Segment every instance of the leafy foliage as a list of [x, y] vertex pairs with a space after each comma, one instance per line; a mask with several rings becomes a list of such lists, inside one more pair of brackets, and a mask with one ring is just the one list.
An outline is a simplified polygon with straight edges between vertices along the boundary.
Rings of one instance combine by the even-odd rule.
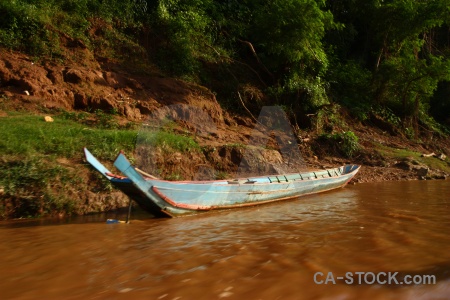
[[[447, 1], [415, 1], [411, 0], [377, 1], [356, 2], [351, 0], [341, 0], [328, 3], [337, 20], [342, 22], [345, 26], [344, 32], [350, 33], [345, 38], [327, 37], [336, 54], [336, 63], [339, 68], [344, 61], [346, 66], [359, 66], [359, 73], [354, 68], [347, 79], [351, 83], [343, 85], [350, 88], [348, 93], [339, 89], [341, 86], [334, 85], [341, 98], [348, 106], [359, 107], [362, 99], [364, 104], [376, 103], [388, 108], [397, 116], [401, 118], [401, 124], [394, 124], [403, 128], [407, 134], [414, 127], [413, 135], [418, 135], [418, 124], [423, 115], [428, 115], [429, 102], [436, 90], [439, 82], [449, 80], [450, 72], [450, 49], [444, 33], [448, 32], [450, 8]], [[340, 74], [331, 73], [330, 79], [337, 83], [346, 82]], [[366, 87], [366, 97], [362, 97], [361, 90], [352, 88], [359, 83]], [[346, 67], [344, 73], [352, 70]]]
[[83, 0], [5, 0], [0, 3], [0, 44], [8, 48], [27, 52], [38, 57], [65, 58], [60, 46], [66, 39], [78, 41], [95, 52], [96, 57], [106, 57], [125, 62], [145, 62], [148, 58], [167, 74], [198, 82], [212, 89], [228, 107], [236, 107], [239, 100], [237, 92], [244, 86], [250, 86], [264, 94], [250, 108], [256, 110], [262, 105], [277, 104], [286, 107], [299, 119], [308, 114], [315, 114], [325, 105], [336, 103], [348, 108], [361, 121], [368, 119], [372, 105], [384, 106], [400, 118], [403, 130], [413, 130], [413, 135], [419, 135], [419, 124], [431, 124], [425, 116], [435, 117], [441, 122], [446, 122], [448, 111], [442, 112], [438, 107], [448, 108], [448, 92], [441, 86], [450, 80], [450, 48], [448, 37], [450, 8], [447, 0], [394, 0], [390, 1], [372, 0], [363, 1], [347, 0], [233, 0], [223, 1], [201, 0], [125, 0], [121, 1]]
[[320, 139], [330, 144], [334, 148], [341, 152], [345, 156], [350, 158], [354, 156], [354, 154], [358, 152], [360, 148], [358, 141], [358, 137], [351, 131], [346, 131], [346, 132], [331, 134], [324, 134], [320, 136]]

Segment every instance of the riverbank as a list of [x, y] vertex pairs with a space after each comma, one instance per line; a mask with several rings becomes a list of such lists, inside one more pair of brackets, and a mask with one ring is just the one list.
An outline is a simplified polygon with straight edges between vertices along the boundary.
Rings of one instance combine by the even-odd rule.
[[[0, 215], [1, 219], [82, 214], [112, 210], [128, 205], [128, 198], [115, 189], [86, 163], [81, 149], [86, 146], [110, 168], [117, 153], [122, 149], [134, 162], [139, 163], [139, 136], [143, 137], [142, 124], [132, 123], [117, 115], [106, 115], [100, 111], [93, 113], [81, 112], [53, 111], [51, 122], [46, 122], [44, 114], [24, 112], [3, 112], [0, 118], [0, 129], [3, 135], [0, 145]], [[238, 117], [249, 124], [219, 127], [213, 134], [200, 134], [188, 130], [183, 124], [171, 123], [166, 127], [153, 132], [151, 139], [153, 150], [150, 156], [154, 164], [145, 169], [160, 177], [168, 180], [233, 178], [242, 174], [244, 165], [247, 172], [263, 174], [304, 169], [322, 169], [349, 163], [362, 164], [362, 169], [352, 183], [398, 180], [445, 179], [450, 175], [450, 165], [447, 158], [443, 160], [436, 157], [423, 157], [422, 153], [432, 152], [420, 144], [410, 144], [408, 149], [397, 137], [386, 137], [382, 131], [374, 129], [366, 135], [361, 130], [365, 127], [353, 127], [359, 138], [359, 149], [351, 159], [341, 155], [338, 147], [323, 142], [323, 137], [312, 132], [302, 132], [307, 137], [297, 139], [302, 162], [291, 163], [290, 169], [286, 169], [276, 138], [270, 138], [265, 148], [249, 146], [249, 138], [256, 133], [249, 118]]]
[[[128, 201], [123, 194], [115, 190], [84, 162], [82, 147], [87, 147], [110, 168], [117, 153], [122, 150], [145, 170], [167, 180], [232, 178], [249, 174], [273, 174], [308, 169], [327, 168], [349, 163], [361, 164], [363, 167], [353, 182], [371, 182], [392, 180], [443, 179], [449, 176], [450, 138], [443, 133], [427, 131], [416, 138], [408, 137], [374, 112], [364, 120], [356, 120], [346, 108], [335, 104], [324, 107], [306, 121], [311, 125], [300, 128], [287, 112], [280, 110], [268, 114], [255, 110], [253, 100], [256, 91], [246, 90], [235, 108], [220, 103], [213, 92], [198, 84], [165, 76], [148, 66], [137, 70], [115, 63], [98, 61], [85, 49], [71, 49], [82, 56], [77, 56], [78, 61], [70, 59], [57, 63], [53, 60], [35, 60], [23, 54], [0, 49], [0, 127], [2, 134], [0, 141], [0, 218], [33, 217], [101, 212], [126, 206]], [[146, 131], [150, 127], [151, 153], [140, 152], [138, 136]], [[443, 158], [421, 156], [435, 152]], [[150, 116], [165, 122], [157, 126]], [[261, 121], [265, 124], [266, 131], [261, 129]]]

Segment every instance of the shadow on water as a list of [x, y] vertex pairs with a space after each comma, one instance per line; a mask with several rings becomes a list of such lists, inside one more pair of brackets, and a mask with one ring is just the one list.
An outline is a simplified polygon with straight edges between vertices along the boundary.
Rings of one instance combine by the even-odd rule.
[[[346, 204], [348, 204], [353, 192], [349, 189], [340, 189], [342, 190], [324, 192], [320, 194], [303, 196], [299, 198], [295, 198], [251, 207], [246, 207], [235, 209], [213, 211], [191, 215], [183, 216], [173, 219], [168, 219], [175, 223], [181, 222], [183, 227], [200, 225], [209, 220], [213, 222], [216, 217], [222, 218], [227, 215], [231, 222], [239, 222], [245, 220], [251, 222], [260, 219], [269, 222], [277, 222], [281, 219], [292, 217], [292, 207], [295, 207], [295, 213], [297, 218], [299, 210], [304, 211], [306, 215], [308, 210], [314, 211], [314, 207], [324, 205], [318, 211], [324, 210], [329, 206], [325, 203], [321, 203], [321, 199], [329, 199], [329, 195], [335, 193], [338, 199], [343, 199]], [[5, 221], [0, 221], [0, 228], [14, 228], [40, 226], [45, 226], [92, 223], [102, 223], [109, 219], [125, 221], [127, 217], [128, 208], [122, 208], [117, 210], [101, 213], [96, 213], [79, 216], [77, 215], [68, 217], [58, 218], [24, 219], [17, 219]], [[137, 206], [133, 206], [130, 220], [156, 220], [154, 216]]]
[[[62, 225], [75, 224], [98, 223], [104, 223], [108, 219], [122, 220], [125, 221], [127, 217], [128, 208], [122, 208], [117, 210], [101, 213], [94, 213], [80, 216], [78, 215], [68, 217], [58, 218], [25, 219], [17, 219], [4, 221], [0, 221], [0, 228], [19, 228], [23, 227], [46, 226]], [[155, 217], [143, 210], [138, 207], [134, 207], [131, 216], [131, 220], [139, 220], [154, 219]]]

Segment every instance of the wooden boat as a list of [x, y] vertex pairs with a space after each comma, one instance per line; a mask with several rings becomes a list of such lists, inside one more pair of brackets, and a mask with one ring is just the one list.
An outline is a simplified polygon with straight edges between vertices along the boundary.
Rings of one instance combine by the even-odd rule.
[[300, 173], [295, 173], [280, 175], [262, 176], [231, 180], [197, 181], [171, 181], [161, 180], [145, 173], [134, 167], [121, 152], [117, 157], [114, 164], [126, 177], [114, 175], [85, 148], [84, 150], [87, 161], [98, 171], [104, 175], [109, 181], [135, 201], [143, 208], [158, 217], [171, 217], [214, 210], [235, 208], [256, 205], [293, 198], [304, 195], [327, 191], [345, 186], [355, 175], [361, 166], [355, 165], [347, 165], [332, 169]]

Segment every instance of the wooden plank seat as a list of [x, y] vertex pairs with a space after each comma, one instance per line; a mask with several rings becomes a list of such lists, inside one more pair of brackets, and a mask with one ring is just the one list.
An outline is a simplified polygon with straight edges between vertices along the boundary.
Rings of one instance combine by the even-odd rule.
[[280, 182], [277, 176], [268, 176], [269, 181], [272, 183], [276, 182]]
[[328, 171], [324, 170], [326, 171], [323, 171], [315, 172], [316, 177], [319, 178], [323, 178], [330, 177]]
[[309, 179], [316, 178], [316, 176], [314, 172], [310, 172], [308, 173], [303, 173], [301, 174], [303, 179], [305, 180]]
[[284, 176], [286, 179], [286, 181], [291, 181], [300, 180], [303, 178], [299, 175], [301, 174], [288, 174]]
[[339, 176], [340, 174], [335, 170], [337, 169], [329, 169], [327, 170], [331, 177], [335, 176]]

